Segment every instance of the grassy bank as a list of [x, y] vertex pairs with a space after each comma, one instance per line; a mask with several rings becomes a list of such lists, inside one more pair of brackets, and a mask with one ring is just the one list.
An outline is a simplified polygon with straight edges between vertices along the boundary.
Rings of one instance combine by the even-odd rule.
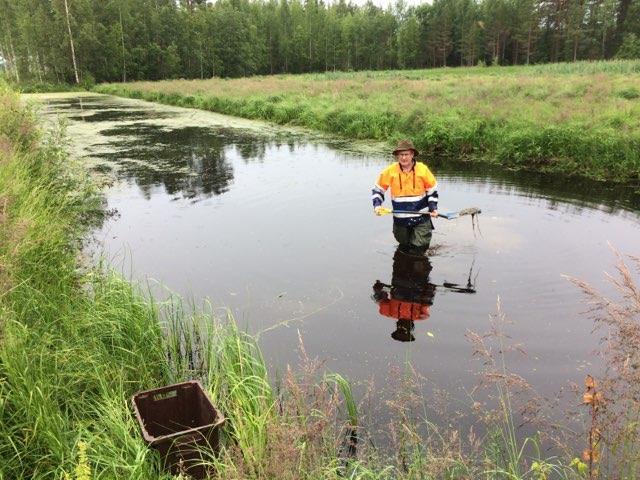
[[0, 288], [0, 479], [59, 478], [75, 471], [79, 446], [87, 444], [91, 461], [102, 474], [98, 478], [153, 478], [154, 460], [132, 433], [133, 425], [127, 413], [126, 399], [133, 391], [158, 384], [167, 376], [157, 311], [137, 294], [131, 286], [113, 274], [85, 269], [78, 261], [82, 237], [91, 223], [99, 218], [101, 206], [100, 199], [78, 165], [70, 161], [61, 145], [61, 139], [43, 135], [36, 125], [33, 113], [21, 106], [16, 96], [0, 86]]
[[[464, 438], [453, 421], [444, 429], [437, 427], [410, 367], [393, 379], [388, 449], [376, 449], [367, 433], [367, 412], [359, 411], [349, 385], [342, 377], [325, 373], [321, 363], [307, 357], [300, 342], [301, 363], [298, 369], [284, 371], [277, 381], [270, 377], [256, 341], [237, 329], [233, 322], [206, 313], [187, 314], [179, 301], [156, 304], [115, 273], [79, 262], [83, 235], [101, 215], [100, 196], [79, 166], [65, 154], [62, 139], [39, 131], [33, 113], [21, 106], [15, 94], [0, 84], [0, 340], [0, 479], [139, 479], [170, 478], [160, 472], [158, 457], [143, 444], [128, 404], [133, 392], [191, 378], [201, 378], [212, 398], [228, 418], [220, 457], [208, 459], [218, 478], [297, 479], [423, 479], [460, 478], [509, 479], [584, 478], [585, 464], [567, 458], [546, 458], [537, 436], [520, 440], [517, 433], [515, 379], [490, 352], [506, 351], [502, 336], [493, 347], [483, 335], [473, 339], [484, 365], [499, 407], [481, 414], [488, 419], [486, 436]], [[629, 412], [635, 413], [634, 395]]]
[[348, 137], [393, 142], [402, 137], [411, 137], [427, 158], [440, 157], [490, 162], [514, 168], [582, 175], [593, 178], [620, 181], [640, 180], [640, 61], [618, 61], [515, 67], [486, 67], [404, 71], [341, 73], [267, 76], [238, 79], [182, 80], [98, 85], [95, 91], [286, 124], [298, 125]]

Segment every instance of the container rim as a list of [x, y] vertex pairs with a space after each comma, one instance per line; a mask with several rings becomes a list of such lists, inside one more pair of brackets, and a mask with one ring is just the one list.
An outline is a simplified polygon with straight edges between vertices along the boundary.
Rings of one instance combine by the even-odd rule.
[[[144, 439], [150, 444], [160, 443], [174, 437], [182, 436], [189, 433], [198, 432], [205, 429], [218, 427], [225, 423], [226, 419], [219, 409], [214, 406], [200, 381], [196, 380], [191, 380], [158, 388], [138, 392], [131, 396], [131, 401], [133, 409]], [[147, 394], [155, 394], [174, 389], [184, 385], [196, 385], [202, 391], [207, 402], [215, 413], [217, 419], [215, 422], [195, 427], [188, 428], [170, 434], [158, 436], [154, 436], [149, 433], [144, 423], [136, 402], [136, 397]]]

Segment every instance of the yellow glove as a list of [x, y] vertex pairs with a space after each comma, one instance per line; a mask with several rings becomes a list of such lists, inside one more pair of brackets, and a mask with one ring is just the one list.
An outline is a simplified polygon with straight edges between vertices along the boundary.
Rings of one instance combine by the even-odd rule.
[[378, 216], [385, 215], [391, 213], [391, 210], [387, 208], [380, 206], [378, 206], [374, 208], [374, 213]]

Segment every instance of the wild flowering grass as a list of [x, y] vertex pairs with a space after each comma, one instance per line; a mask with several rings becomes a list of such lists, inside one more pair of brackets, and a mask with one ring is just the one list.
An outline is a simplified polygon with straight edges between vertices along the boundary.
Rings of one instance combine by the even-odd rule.
[[[588, 445], [597, 458], [599, 478], [638, 478], [640, 474], [640, 284], [640, 257], [623, 255], [614, 250], [617, 257], [616, 274], [607, 276], [616, 289], [618, 296], [610, 298], [597, 291], [586, 282], [575, 279], [570, 279], [585, 293], [598, 329], [602, 334], [600, 354], [603, 358], [607, 367], [604, 377], [595, 379], [591, 397], [585, 396], [585, 401], [593, 409], [591, 435], [595, 433], [598, 445]], [[601, 397], [596, 396], [597, 391]]]
[[[467, 338], [474, 347], [474, 355], [481, 362], [482, 366], [478, 373], [479, 382], [472, 392], [472, 396], [483, 399], [475, 402], [475, 407], [488, 431], [488, 436], [491, 440], [484, 451], [489, 473], [499, 478], [570, 478], [578, 472], [571, 464], [560, 457], [543, 454], [543, 444], [547, 446], [553, 445], [558, 450], [570, 450], [546, 423], [549, 419], [553, 420], [558, 415], [549, 415], [547, 401], [539, 396], [525, 378], [509, 370], [509, 358], [513, 355], [525, 355], [522, 345], [513, 342], [505, 331], [509, 323], [498, 299], [497, 312], [490, 320], [490, 328], [488, 332], [481, 334], [471, 331], [467, 332]], [[524, 425], [534, 426], [538, 431], [535, 435], [523, 438], [519, 430]]]
[[298, 125], [353, 138], [367, 138], [392, 142], [402, 137], [411, 137], [426, 156], [488, 161], [516, 168], [577, 174], [599, 179], [638, 180], [640, 170], [640, 61], [613, 61], [521, 67], [460, 68], [413, 71], [339, 73], [265, 76], [237, 79], [181, 80], [99, 85], [96, 91], [287, 124]]

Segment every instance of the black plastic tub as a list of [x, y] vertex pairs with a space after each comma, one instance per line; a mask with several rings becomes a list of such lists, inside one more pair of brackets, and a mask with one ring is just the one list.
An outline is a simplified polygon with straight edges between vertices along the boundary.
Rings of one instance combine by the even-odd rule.
[[137, 393], [132, 398], [133, 408], [145, 441], [159, 452], [165, 468], [170, 470], [172, 474], [185, 473], [197, 479], [207, 478], [207, 470], [203, 464], [206, 459], [219, 451], [219, 432], [226, 419], [213, 405], [198, 380], [186, 382]]

